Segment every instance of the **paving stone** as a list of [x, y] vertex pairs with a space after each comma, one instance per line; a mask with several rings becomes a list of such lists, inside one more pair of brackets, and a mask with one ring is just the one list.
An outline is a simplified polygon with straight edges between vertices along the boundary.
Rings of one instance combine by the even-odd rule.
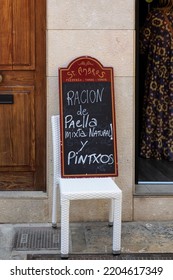
[[[122, 222], [122, 242], [121, 253], [173, 253], [173, 221], [164, 222]], [[90, 222], [88, 223], [74, 223], [70, 224], [70, 254], [111, 254], [112, 250], [112, 228], [105, 222]], [[37, 248], [36, 252], [33, 247], [32, 252], [28, 250], [21, 252], [14, 250], [13, 245], [16, 227], [24, 227], [36, 228], [42, 227], [51, 228], [51, 224], [16, 224], [18, 225], [0, 224], [0, 260], [21, 259], [26, 259], [28, 253], [33, 254], [39, 253]], [[45, 249], [40, 252], [47, 254], [60, 254], [59, 250], [54, 251]]]

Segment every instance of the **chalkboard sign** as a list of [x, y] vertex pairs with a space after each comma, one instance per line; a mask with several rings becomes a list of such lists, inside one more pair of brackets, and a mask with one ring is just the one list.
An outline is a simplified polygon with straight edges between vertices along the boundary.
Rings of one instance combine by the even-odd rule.
[[103, 67], [101, 63], [94, 58], [87, 56], [83, 56], [72, 61], [67, 68], [60, 68], [59, 73], [60, 108], [61, 140], [61, 149], [62, 177], [94, 177], [117, 176], [118, 174], [117, 154], [116, 135], [114, 89], [113, 76], [113, 67]]

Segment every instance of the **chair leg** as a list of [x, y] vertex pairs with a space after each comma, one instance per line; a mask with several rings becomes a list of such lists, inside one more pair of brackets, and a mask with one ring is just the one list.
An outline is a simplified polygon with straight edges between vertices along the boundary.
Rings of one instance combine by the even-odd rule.
[[110, 227], [113, 226], [113, 216], [114, 204], [114, 200], [112, 199], [110, 200], [109, 209], [109, 225]]
[[61, 203], [61, 258], [68, 258], [69, 250], [69, 211], [70, 201], [65, 199], [64, 201], [62, 198]]
[[114, 199], [113, 223], [113, 254], [120, 254], [121, 250], [121, 221], [122, 203], [122, 196], [120, 193], [117, 198], [116, 196], [116, 199]]
[[53, 190], [52, 205], [52, 226], [53, 228], [57, 228], [57, 186], [55, 183], [53, 186]]

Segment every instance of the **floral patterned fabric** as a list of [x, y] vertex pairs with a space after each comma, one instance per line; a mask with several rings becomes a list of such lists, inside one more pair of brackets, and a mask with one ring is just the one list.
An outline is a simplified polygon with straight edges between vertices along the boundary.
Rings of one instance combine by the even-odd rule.
[[[146, 158], [165, 159], [173, 161], [173, 36], [164, 18], [164, 14], [162, 10], [154, 9], [147, 17], [145, 24], [140, 33], [140, 53], [146, 55], [147, 62], [147, 66], [145, 78], [145, 83], [143, 107], [142, 128], [140, 150], [140, 155]], [[173, 15], [167, 12], [167, 17], [173, 26]]]

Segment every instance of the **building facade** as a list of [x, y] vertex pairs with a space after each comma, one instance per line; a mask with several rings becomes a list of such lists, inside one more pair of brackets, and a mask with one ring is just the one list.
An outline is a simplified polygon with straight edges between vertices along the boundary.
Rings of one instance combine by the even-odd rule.
[[[173, 207], [173, 197], [168, 194], [144, 194], [137, 191], [138, 187], [135, 183], [135, 88], [136, 45], [135, 14], [136, 0], [122, 0], [124, 1], [110, 0], [46, 0], [46, 80], [47, 84], [46, 93], [47, 114], [46, 117], [47, 122], [46, 143], [46, 191], [21, 191], [0, 191], [0, 223], [7, 223], [48, 222], [51, 222], [52, 190], [53, 168], [52, 157], [51, 115], [59, 114], [59, 108], [58, 67], [67, 67], [70, 62], [77, 57], [86, 55], [96, 58], [105, 66], [110, 66], [114, 68], [115, 100], [116, 116], [118, 157], [119, 175], [115, 179], [118, 186], [122, 189], [123, 197], [123, 221], [152, 220], [167, 220], [172, 219]], [[71, 221], [83, 222], [84, 221], [103, 221], [107, 219], [108, 211], [106, 201], [79, 201], [71, 206]]]

